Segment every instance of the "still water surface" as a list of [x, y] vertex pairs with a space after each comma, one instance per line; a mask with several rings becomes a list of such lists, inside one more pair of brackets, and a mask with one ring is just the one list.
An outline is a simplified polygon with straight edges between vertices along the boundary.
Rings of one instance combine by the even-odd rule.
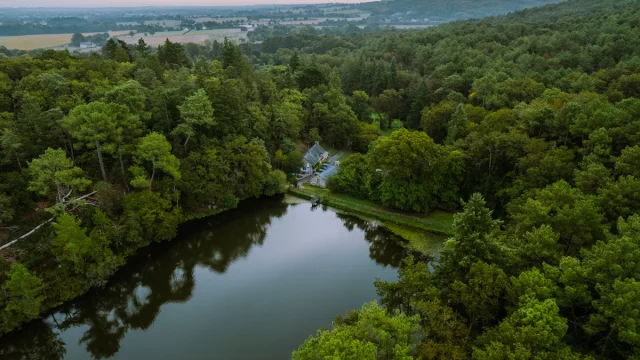
[[154, 245], [130, 260], [130, 264], [117, 273], [108, 285], [64, 306], [43, 320], [31, 322], [21, 330], [0, 338], [0, 359], [34, 359], [218, 359], [222, 360], [249, 359], [288, 359], [292, 351], [319, 328], [329, 328], [334, 317], [359, 307], [365, 302], [377, 298], [373, 281], [377, 278], [389, 281], [397, 279], [397, 268], [405, 254], [392, 235], [383, 229], [352, 217], [338, 214], [329, 209], [312, 209], [309, 203], [287, 204], [276, 198], [243, 203], [240, 208], [217, 216], [183, 225], [177, 240]]

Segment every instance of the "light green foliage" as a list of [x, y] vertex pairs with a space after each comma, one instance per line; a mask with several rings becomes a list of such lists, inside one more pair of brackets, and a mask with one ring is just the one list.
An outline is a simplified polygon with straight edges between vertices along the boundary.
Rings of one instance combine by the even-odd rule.
[[630, 236], [627, 235], [611, 237], [606, 242], [602, 241], [597, 242], [591, 249], [585, 249], [583, 253], [582, 265], [586, 273], [585, 276], [591, 280], [594, 284], [599, 284], [600, 286], [609, 285], [616, 279], [635, 278], [640, 270], [640, 236], [636, 235]]
[[637, 238], [640, 234], [640, 215], [636, 214], [626, 219], [619, 219], [617, 223], [617, 228], [618, 232], [621, 236], [625, 236]]
[[84, 177], [84, 172], [78, 167], [74, 166], [72, 162], [61, 149], [47, 149], [44, 154], [37, 158], [32, 160], [28, 165], [31, 179], [29, 183], [29, 190], [45, 196], [55, 195], [58, 203], [65, 200], [76, 191], [82, 191], [90, 185], [91, 181]]
[[319, 330], [315, 338], [310, 338], [296, 351], [292, 354], [292, 359], [297, 360], [319, 359], [334, 360], [377, 360], [377, 351], [376, 346], [372, 343], [359, 340], [355, 338], [348, 331], [337, 331]]
[[[140, 166], [135, 166], [130, 169], [134, 177], [131, 183], [134, 187], [142, 188], [147, 186], [151, 189], [157, 170], [161, 171], [169, 175], [175, 180], [180, 180], [181, 176], [180, 169], [180, 162], [175, 156], [171, 154], [171, 145], [162, 134], [154, 132], [141, 139], [136, 148], [135, 155], [135, 161]], [[148, 176], [144, 166], [151, 167], [151, 174]]]
[[180, 208], [174, 206], [170, 200], [150, 191], [142, 191], [129, 194], [124, 199], [124, 212], [121, 219], [127, 235], [123, 237], [126, 242], [135, 245], [143, 245], [153, 242], [158, 242], [172, 239], [176, 234], [178, 225], [181, 221], [182, 213]]
[[322, 138], [319, 133], [318, 128], [311, 128], [308, 135], [310, 142], [313, 143], [322, 141]]
[[589, 287], [589, 282], [587, 279], [587, 272], [581, 265], [579, 260], [571, 257], [565, 257], [560, 263], [558, 267], [553, 267], [545, 264], [544, 269], [545, 277], [554, 281], [559, 286], [559, 290], [555, 298], [557, 304], [561, 307], [573, 310], [572, 318], [574, 331], [578, 325], [578, 319], [574, 311], [589, 305], [592, 299], [592, 296]]
[[523, 300], [519, 308], [499, 325], [482, 336], [478, 342], [479, 346], [474, 348], [473, 359], [524, 359], [576, 359], [580, 358], [568, 350], [562, 340], [567, 330], [566, 319], [559, 316], [559, 310], [554, 301], [550, 299], [543, 301], [528, 298]]
[[631, 355], [633, 352], [624, 349], [629, 345], [635, 347], [640, 345], [640, 293], [640, 283], [632, 279], [628, 279], [622, 280], [616, 279], [611, 288], [598, 285], [597, 289], [600, 294], [600, 299], [595, 300], [593, 304], [596, 312], [590, 315], [589, 320], [585, 326], [587, 334], [592, 335], [596, 335], [603, 340], [601, 346], [603, 354], [609, 348], [613, 346], [619, 355]]
[[216, 123], [213, 114], [214, 111], [210, 101], [206, 93], [203, 89], [199, 89], [195, 94], [187, 98], [183, 104], [178, 106], [181, 116], [182, 122], [176, 127], [172, 133], [186, 138], [184, 143], [185, 153], [187, 150], [187, 145], [191, 137], [195, 135], [197, 130], [204, 130], [212, 128]]
[[112, 103], [108, 104], [100, 102], [93, 102], [86, 105], [79, 105], [70, 112], [68, 116], [63, 119], [62, 125], [79, 143], [80, 147], [85, 146], [89, 148], [95, 147], [96, 149], [101, 170], [104, 180], [107, 181], [106, 169], [103, 158], [103, 154], [114, 154], [126, 136], [137, 129], [141, 128], [139, 117], [131, 113], [126, 106]]
[[293, 352], [292, 359], [296, 360], [315, 359], [372, 359], [410, 360], [416, 346], [421, 341], [422, 333], [419, 324], [419, 316], [410, 317], [398, 311], [389, 316], [385, 308], [379, 306], [376, 302], [364, 304], [355, 316], [356, 320], [348, 320], [341, 324], [334, 324], [334, 329], [330, 331], [324, 330], [319, 331], [316, 337], [311, 337], [302, 344], [298, 350]]
[[[7, 274], [7, 279], [2, 286], [2, 289], [7, 295], [5, 310], [10, 313], [12, 313], [21, 318], [33, 318], [39, 315], [41, 303], [45, 299], [42, 293], [43, 287], [43, 281], [38, 276], [34, 275], [23, 265], [15, 262]], [[10, 319], [15, 322], [18, 319]]]
[[396, 132], [387, 138], [383, 138], [376, 142], [371, 154], [375, 165], [384, 171], [388, 171], [390, 176], [397, 178], [411, 180], [418, 180], [424, 175], [429, 174], [431, 169], [435, 166], [439, 156], [440, 148], [426, 134], [419, 132], [413, 132], [406, 130], [401, 130]]
[[549, 299], [553, 299], [557, 293], [558, 289], [554, 282], [546, 277], [536, 268], [520, 273], [517, 278], [512, 276], [510, 279], [511, 284], [507, 288], [507, 297], [516, 307], [521, 300], [526, 301], [525, 299], [534, 299], [539, 301], [543, 301]]
[[56, 236], [52, 243], [54, 255], [64, 263], [68, 263], [71, 268], [73, 273], [86, 277], [91, 285], [100, 285], [105, 283], [108, 278], [115, 270], [118, 263], [108, 245], [107, 239], [97, 233], [87, 236], [86, 230], [81, 227], [81, 222], [72, 215], [67, 213], [62, 213], [56, 220], [53, 226], [55, 231]]
[[364, 122], [360, 122], [360, 130], [358, 136], [354, 139], [353, 146], [353, 150], [363, 152], [369, 149], [370, 144], [377, 140], [381, 136], [381, 132], [378, 126]]

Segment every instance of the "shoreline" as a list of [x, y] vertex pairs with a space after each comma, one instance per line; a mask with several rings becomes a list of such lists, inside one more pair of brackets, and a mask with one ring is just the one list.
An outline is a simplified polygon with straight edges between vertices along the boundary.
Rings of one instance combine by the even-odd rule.
[[443, 221], [428, 220], [428, 218], [420, 218], [416, 216], [411, 216], [378, 207], [364, 205], [353, 203], [331, 194], [327, 190], [289, 189], [289, 194], [296, 197], [307, 200], [318, 198], [321, 205], [328, 206], [346, 214], [355, 216], [366, 221], [376, 221], [381, 226], [406, 241], [404, 245], [412, 250], [420, 252], [426, 255], [432, 255], [432, 249], [443, 247], [444, 240], [453, 233], [451, 225], [453, 220], [453, 214], [448, 214], [450, 218]]
[[[319, 196], [321, 204], [331, 207], [337, 211], [360, 218], [367, 221], [377, 221], [382, 227], [406, 241], [402, 245], [411, 250], [417, 251], [427, 255], [431, 255], [430, 249], [436, 248], [441, 245], [444, 238], [451, 234], [450, 230], [433, 222], [426, 221], [417, 217], [413, 217], [391, 211], [385, 211], [371, 207], [362, 206], [344, 201], [334, 196], [325, 196]], [[0, 333], [0, 337], [16, 331], [32, 321], [41, 319], [51, 312], [68, 302], [72, 301], [92, 290], [100, 288], [100, 286], [88, 286], [70, 299], [63, 301], [49, 304], [43, 308], [39, 315], [29, 320], [25, 321], [8, 331]], [[233, 208], [212, 209], [198, 213], [184, 214], [178, 226], [182, 225], [191, 221], [196, 221], [203, 218], [212, 217], [233, 209]], [[150, 243], [137, 248], [135, 252], [125, 257], [123, 261], [110, 276], [105, 279], [107, 282], [124, 267], [141, 251], [154, 243]], [[291, 189], [285, 195], [291, 195], [297, 198], [307, 201], [318, 195], [309, 190]], [[435, 239], [428, 234], [436, 235]], [[175, 241], [176, 237], [167, 241]]]
[[[42, 319], [52, 312], [69, 302], [73, 301], [86, 294], [90, 291], [104, 287], [117, 273], [130, 263], [129, 260], [139, 255], [140, 251], [148, 248], [159, 242], [150, 242], [135, 249], [133, 253], [125, 255], [122, 262], [117, 265], [114, 272], [104, 279], [105, 284], [100, 286], [90, 285], [69, 299], [62, 301], [44, 305], [39, 314], [35, 317], [24, 321], [7, 331], [0, 330], [0, 338], [15, 331], [19, 330], [24, 326], [35, 320]], [[224, 208], [222, 209], [210, 209], [206, 211], [184, 214], [178, 224], [178, 228], [191, 221], [196, 221], [208, 217], [212, 217], [236, 208]], [[166, 241], [172, 242], [177, 239], [177, 233], [175, 237]]]

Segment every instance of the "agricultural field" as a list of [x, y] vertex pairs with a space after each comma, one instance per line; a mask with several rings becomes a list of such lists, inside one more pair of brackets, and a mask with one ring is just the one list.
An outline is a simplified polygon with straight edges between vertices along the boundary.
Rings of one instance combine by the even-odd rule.
[[183, 31], [161, 32], [146, 36], [141, 33], [136, 34], [132, 37], [127, 35], [118, 37], [118, 39], [130, 44], [136, 44], [141, 37], [149, 46], [157, 46], [163, 44], [167, 38], [168, 39], [173, 42], [186, 43], [202, 43], [208, 40], [215, 40], [222, 41], [225, 37], [233, 41], [240, 41], [247, 38], [247, 32], [242, 32], [239, 28], [233, 29], [218, 29], [194, 31], [185, 34]]
[[[66, 34], [48, 34], [36, 35], [14, 36], [0, 36], [0, 46], [4, 46], [9, 49], [30, 50], [45, 48], [51, 48], [63, 46], [71, 43], [72, 33]], [[117, 36], [126, 34], [130, 31], [117, 31], [108, 33], [112, 36]], [[95, 33], [84, 33], [85, 36], [97, 34]]]
[[180, 26], [181, 22], [181, 20], [172, 20], [167, 19], [163, 20], [149, 20], [144, 22], [145, 25], [155, 25], [171, 27]]
[[350, 15], [357, 15], [362, 14], [362, 11], [358, 9], [333, 9], [331, 10], [324, 10], [325, 15], [326, 14], [331, 14]]
[[[281, 25], [316, 25], [324, 22], [328, 20], [331, 21], [345, 20], [348, 21], [358, 21], [363, 20], [367, 18], [369, 14], [361, 14], [364, 15], [359, 17], [345, 18], [331, 18], [321, 17], [312, 19], [304, 20], [295, 20], [279, 21], [278, 23]], [[264, 25], [268, 25], [270, 20], [268, 19], [262, 19], [258, 21], [251, 21], [252, 24]]]
[[140, 22], [118, 22], [115, 24], [122, 26], [135, 26], [140, 24]]
[[193, 19], [196, 23], [200, 23], [212, 21], [216, 22], [233, 21], [247, 21], [247, 17], [202, 17]]
[[4, 46], [9, 49], [29, 50], [53, 47], [64, 45], [70, 43], [72, 34], [47, 34], [43, 35], [12, 36], [0, 37], [0, 46]]

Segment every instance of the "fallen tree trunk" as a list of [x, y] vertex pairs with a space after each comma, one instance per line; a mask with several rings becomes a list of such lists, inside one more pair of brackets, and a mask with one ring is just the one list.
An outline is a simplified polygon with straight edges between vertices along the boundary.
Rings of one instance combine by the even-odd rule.
[[[51, 218], [40, 224], [30, 231], [23, 235], [15, 239], [4, 245], [0, 246], [0, 251], [1, 251], [11, 246], [20, 240], [29, 236], [35, 232], [43, 226], [49, 223], [55, 219], [55, 216], [51, 217]], [[78, 198], [63, 204], [64, 206], [68, 206], [67, 205], [84, 199], [95, 194], [96, 192], [95, 190], [94, 192], [84, 195]]]
[[27, 233], [21, 236], [2, 246], [0, 246], [0, 251], [11, 246], [20, 240], [32, 234], [40, 228], [46, 224], [54, 220], [55, 218], [56, 217], [51, 217], [51, 218], [44, 222], [40, 224], [36, 227]]

